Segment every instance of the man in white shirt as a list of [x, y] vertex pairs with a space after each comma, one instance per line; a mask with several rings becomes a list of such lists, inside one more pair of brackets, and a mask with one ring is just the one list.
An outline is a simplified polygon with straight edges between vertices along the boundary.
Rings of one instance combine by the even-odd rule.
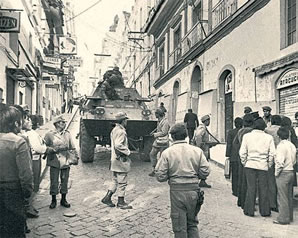
[[289, 130], [284, 127], [282, 127], [276, 132], [282, 141], [277, 145], [275, 161], [275, 171], [276, 181], [278, 192], [278, 196], [279, 214], [276, 220], [272, 222], [278, 224], [289, 224], [293, 219], [293, 191], [294, 169], [293, 167], [296, 162], [296, 148], [293, 143], [288, 140], [289, 136]]

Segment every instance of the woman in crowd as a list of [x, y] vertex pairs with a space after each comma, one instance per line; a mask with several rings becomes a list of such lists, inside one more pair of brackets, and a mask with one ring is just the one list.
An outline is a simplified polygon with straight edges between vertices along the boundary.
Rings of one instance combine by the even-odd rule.
[[32, 191], [32, 180], [31, 159], [29, 149], [25, 140], [16, 134], [20, 133], [22, 126], [22, 115], [20, 111], [14, 107], [1, 104], [0, 107], [0, 167], [1, 168], [0, 181], [0, 238], [21, 237], [25, 237], [26, 218], [24, 204], [24, 200], [30, 198]]
[[293, 143], [288, 140], [289, 136], [289, 131], [286, 127], [281, 127], [277, 132], [278, 136], [280, 137], [281, 141], [278, 145], [276, 150], [275, 165], [275, 173], [278, 192], [278, 196], [279, 214], [276, 220], [272, 222], [279, 224], [289, 224], [293, 219], [293, 179], [294, 181], [293, 167], [296, 162], [296, 148]]
[[[268, 177], [269, 195], [269, 199], [271, 211], [273, 211], [278, 212], [277, 201], [277, 189], [275, 175], [275, 166], [273, 163], [273, 166], [269, 168], [268, 173]], [[281, 117], [278, 115], [272, 115], [271, 118], [271, 125], [266, 128], [265, 131], [265, 132], [273, 137], [275, 148], [276, 148], [280, 141], [280, 137], [277, 135], [277, 131], [279, 130], [281, 123]]]
[[226, 157], [228, 157], [230, 161], [231, 166], [232, 178], [232, 193], [234, 196], [238, 196], [238, 184], [239, 178], [238, 174], [239, 168], [239, 161], [240, 163], [239, 156], [239, 146], [235, 147], [234, 146], [233, 142], [238, 133], [238, 131], [242, 128], [243, 124], [243, 120], [238, 117], [234, 119], [235, 128], [229, 131], [227, 137]]
[[248, 216], [254, 216], [255, 205], [256, 199], [256, 192], [258, 187], [259, 201], [259, 212], [263, 217], [272, 215], [271, 214], [268, 195], [268, 169], [272, 166], [275, 153], [275, 148], [273, 138], [272, 136], [265, 133], [264, 130], [267, 127], [263, 119], [259, 118], [254, 123], [254, 130], [251, 132], [245, 135], [244, 134], [239, 153], [241, 161], [244, 167], [244, 172], [246, 177], [247, 185], [247, 189], [244, 207], [244, 214]]
[[[244, 171], [244, 168], [240, 160], [240, 157], [238, 157], [239, 161], [238, 178], [238, 190], [237, 188], [238, 196], [237, 205], [243, 209], [244, 207], [246, 194], [247, 186], [246, 179]], [[247, 133], [251, 132], [253, 129], [253, 123], [254, 117], [250, 114], [246, 114], [243, 118], [243, 128], [240, 129], [237, 134], [233, 142], [233, 146], [235, 150], [239, 151], [242, 141], [243, 136]]]

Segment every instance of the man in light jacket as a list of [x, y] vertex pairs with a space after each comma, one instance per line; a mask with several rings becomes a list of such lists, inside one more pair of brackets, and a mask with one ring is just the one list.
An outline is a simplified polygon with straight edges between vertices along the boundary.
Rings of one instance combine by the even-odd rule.
[[128, 147], [128, 140], [126, 130], [127, 120], [128, 118], [125, 112], [120, 112], [115, 115], [116, 121], [116, 125], [112, 131], [110, 136], [111, 138], [111, 163], [110, 170], [112, 171], [113, 177], [112, 183], [105, 197], [100, 201], [110, 207], [115, 207], [115, 204], [111, 201], [112, 196], [118, 188], [118, 200], [117, 207], [124, 209], [132, 209], [132, 207], [124, 201], [125, 192], [127, 185], [127, 179], [128, 173], [131, 168], [131, 160], [127, 157], [130, 155], [130, 151]]
[[198, 227], [197, 228], [198, 222], [197, 214], [199, 210], [198, 205], [199, 201], [199, 189], [198, 185], [199, 179], [205, 179], [210, 173], [209, 164], [206, 159], [203, 152], [200, 148], [190, 145], [185, 140], [187, 134], [185, 126], [183, 123], [177, 123], [171, 128], [170, 133], [174, 141], [172, 145], [162, 153], [156, 167], [156, 177], [159, 182], [163, 182], [168, 181], [170, 188], [171, 216], [173, 231], [176, 238], [185, 237], [199, 238]]
[[152, 172], [148, 175], [154, 177], [155, 176], [155, 172], [154, 172], [157, 161], [157, 154], [159, 153], [161, 154], [169, 145], [169, 132], [170, 126], [168, 120], [165, 116], [165, 114], [160, 108], [156, 108], [155, 115], [158, 120], [158, 123], [156, 131], [153, 135], [155, 139], [153, 143], [151, 152], [150, 153], [150, 159], [152, 167]]
[[273, 137], [269, 135], [264, 132], [266, 125], [262, 118], [258, 118], [254, 123], [254, 130], [251, 132], [244, 135], [240, 149], [239, 154], [242, 164], [243, 164], [247, 182], [247, 189], [244, 207], [244, 214], [248, 216], [254, 216], [255, 204], [257, 187], [258, 187], [259, 199], [259, 211], [262, 217], [271, 216], [271, 214], [268, 193], [268, 169], [273, 165], [273, 161], [275, 154], [275, 147]]

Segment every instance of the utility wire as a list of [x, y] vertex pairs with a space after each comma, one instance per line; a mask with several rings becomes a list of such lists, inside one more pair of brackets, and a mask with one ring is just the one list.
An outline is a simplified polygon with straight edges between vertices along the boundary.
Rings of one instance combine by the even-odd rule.
[[72, 20], [81, 15], [95, 6], [101, 2], [103, 0], [99, 0], [93, 4], [78, 14], [67, 20], [65, 21], [67, 22]]

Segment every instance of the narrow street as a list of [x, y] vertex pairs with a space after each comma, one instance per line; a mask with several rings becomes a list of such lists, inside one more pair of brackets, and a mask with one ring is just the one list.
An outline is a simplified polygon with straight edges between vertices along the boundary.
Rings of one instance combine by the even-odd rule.
[[[160, 183], [147, 175], [150, 171], [150, 163], [143, 163], [134, 156], [132, 170], [129, 176], [129, 184], [126, 199], [133, 206], [133, 210], [122, 210], [115, 208], [109, 208], [100, 202], [101, 198], [105, 195], [111, 176], [109, 169], [109, 154], [97, 150], [95, 162], [90, 164], [80, 164], [71, 168], [68, 200], [72, 205], [69, 210], [58, 205], [56, 209], [50, 210], [49, 179], [49, 170], [42, 181], [40, 191], [35, 197], [34, 205], [39, 209], [40, 218], [27, 220], [32, 232], [27, 237], [40, 237], [44, 238], [53, 237], [157, 237], [172, 237], [169, 200], [169, 189], [167, 183]], [[297, 237], [298, 210], [296, 205], [294, 223], [288, 226], [273, 225], [272, 221], [278, 213], [273, 213], [271, 218], [262, 218], [257, 211], [255, 217], [244, 216], [241, 209], [236, 206], [236, 199], [231, 193], [231, 184], [223, 177], [223, 170], [215, 165], [211, 164], [212, 173], [208, 179], [213, 188], [205, 190], [205, 202], [199, 215], [199, 222], [200, 237], [283, 237], [292, 238]], [[69, 129], [74, 137], [78, 131], [78, 115]], [[77, 215], [73, 217], [63, 216], [65, 212], [73, 212]], [[113, 200], [116, 202], [116, 195]]]

